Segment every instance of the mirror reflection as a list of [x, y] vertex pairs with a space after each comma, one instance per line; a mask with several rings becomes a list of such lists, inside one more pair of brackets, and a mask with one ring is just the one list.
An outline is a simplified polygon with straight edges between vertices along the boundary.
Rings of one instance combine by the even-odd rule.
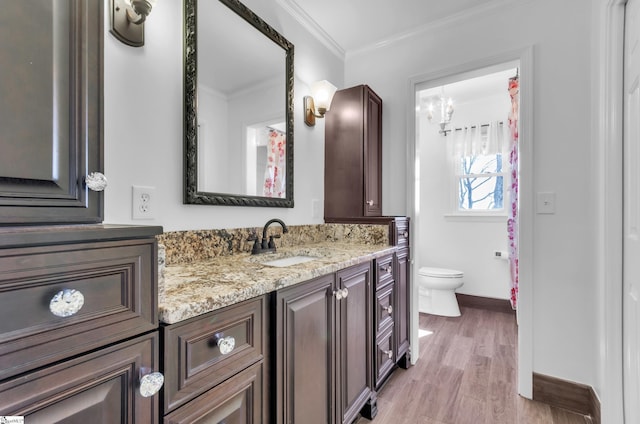
[[[292, 118], [293, 46], [278, 33], [236, 0], [185, 0], [185, 32], [189, 35], [189, 4], [194, 3], [195, 32], [193, 52], [187, 37], [185, 50], [185, 203], [293, 207], [292, 155], [293, 131]], [[188, 92], [191, 73], [196, 84], [194, 98], [190, 98]], [[194, 66], [190, 67], [190, 52], [196, 57]]]

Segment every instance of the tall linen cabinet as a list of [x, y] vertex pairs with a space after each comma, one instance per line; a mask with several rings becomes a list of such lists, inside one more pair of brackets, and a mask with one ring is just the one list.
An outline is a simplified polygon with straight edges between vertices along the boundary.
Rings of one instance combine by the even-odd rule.
[[382, 100], [368, 85], [361, 85], [337, 91], [326, 115], [325, 130], [325, 199], [324, 203], [325, 219], [351, 217], [364, 217], [381, 216], [382, 186], [381, 158], [382, 154]]

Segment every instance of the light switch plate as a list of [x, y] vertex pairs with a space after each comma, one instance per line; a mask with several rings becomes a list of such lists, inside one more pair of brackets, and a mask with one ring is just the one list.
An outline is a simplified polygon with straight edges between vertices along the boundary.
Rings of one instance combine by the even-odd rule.
[[537, 192], [537, 201], [536, 210], [538, 214], [554, 214], [556, 211], [556, 192]]

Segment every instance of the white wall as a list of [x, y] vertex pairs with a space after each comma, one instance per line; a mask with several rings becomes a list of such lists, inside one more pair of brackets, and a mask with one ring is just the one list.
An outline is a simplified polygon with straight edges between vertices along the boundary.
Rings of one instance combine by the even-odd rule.
[[[434, 122], [430, 124], [424, 112], [418, 116], [420, 152], [420, 188], [421, 234], [416, 238], [419, 245], [417, 263], [417, 267], [428, 266], [456, 269], [464, 271], [464, 284], [457, 292], [471, 295], [502, 299], [510, 298], [509, 269], [508, 260], [494, 259], [494, 251], [507, 251], [508, 247], [506, 210], [500, 217], [481, 217], [453, 216], [456, 187], [452, 175], [449, 143], [453, 142], [454, 134], [444, 136], [439, 134], [438, 115], [434, 116]], [[467, 99], [463, 104], [456, 100], [454, 116], [449, 128], [455, 128], [498, 121], [506, 121], [510, 105], [510, 99], [506, 89], [507, 83], [505, 79], [501, 93], [474, 99]], [[505, 197], [505, 207], [509, 204]]]
[[388, 214], [404, 214], [407, 193], [391, 188], [406, 186], [405, 166], [408, 146], [413, 140], [407, 140], [407, 114], [412, 96], [408, 89], [410, 78], [478, 61], [530, 46], [534, 46], [533, 117], [533, 192], [557, 192], [556, 214], [550, 215], [533, 215], [533, 298], [525, 300], [533, 307], [533, 371], [594, 386], [597, 391], [597, 296], [593, 249], [595, 235], [590, 229], [595, 227], [593, 198], [591, 194], [590, 119], [590, 6], [581, 0], [539, 0], [512, 2], [472, 17], [456, 19], [416, 36], [347, 56], [345, 83], [350, 86], [366, 81], [384, 100], [383, 121], [383, 213]]
[[[323, 223], [322, 216], [312, 217], [312, 199], [318, 199], [322, 210], [324, 164], [324, 126], [322, 120], [313, 129], [305, 126], [302, 115], [302, 97], [308, 93], [310, 82], [326, 78], [338, 86], [343, 86], [344, 63], [281, 9], [275, 0], [243, 0], [245, 4], [291, 41], [295, 47], [295, 150], [295, 177], [294, 192], [295, 208], [271, 208], [183, 205], [183, 135], [182, 131], [183, 113], [183, 63], [182, 36], [183, 22], [182, 1], [159, 1], [145, 24], [145, 47], [133, 48], [118, 42], [109, 32], [109, 2], [105, 2], [104, 71], [104, 108], [105, 172], [110, 184], [105, 194], [105, 223], [149, 225], [162, 225], [165, 231], [261, 226], [270, 218], [279, 217], [289, 225]], [[156, 190], [152, 205], [156, 216], [154, 220], [131, 220], [131, 189], [132, 185], [154, 186]]]

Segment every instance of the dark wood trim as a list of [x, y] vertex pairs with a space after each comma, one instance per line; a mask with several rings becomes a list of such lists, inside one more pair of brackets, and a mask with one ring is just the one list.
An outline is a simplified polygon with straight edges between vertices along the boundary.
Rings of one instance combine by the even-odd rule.
[[496, 312], [508, 313], [515, 315], [515, 310], [512, 309], [509, 299], [499, 299], [484, 297], [456, 293], [459, 306], [488, 310]]
[[591, 419], [593, 424], [601, 424], [601, 406], [600, 401], [598, 397], [592, 387], [589, 387], [590, 391], [590, 402], [589, 407]]
[[533, 399], [553, 406], [582, 414], [590, 416], [595, 424], [600, 424], [600, 402], [591, 386], [573, 382], [537, 373], [533, 373]]

